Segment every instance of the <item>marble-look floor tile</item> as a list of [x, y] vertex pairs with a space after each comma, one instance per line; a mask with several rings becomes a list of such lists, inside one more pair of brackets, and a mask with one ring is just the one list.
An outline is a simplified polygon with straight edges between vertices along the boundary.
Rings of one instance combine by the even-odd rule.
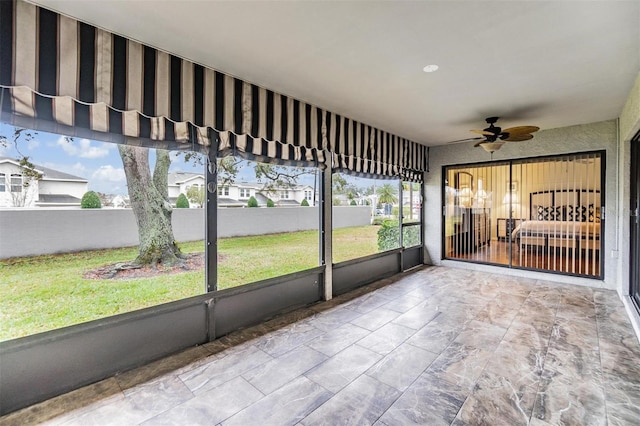
[[362, 315], [361, 313], [341, 307], [337, 307], [323, 312], [302, 322], [309, 324], [318, 329], [325, 331], [331, 331], [350, 321], [354, 320]]
[[543, 379], [540, 384], [533, 412], [534, 417], [552, 424], [572, 424], [589, 426], [594, 425], [607, 425], [604, 390], [599, 382], [587, 379], [579, 381], [572, 377], [563, 376], [558, 374], [552, 377], [547, 377], [543, 373]]
[[518, 381], [513, 382], [508, 378], [499, 374], [485, 371], [478, 380], [471, 393], [467, 398], [457, 416], [455, 424], [474, 425], [506, 425], [515, 426], [520, 425], [527, 426], [533, 409], [539, 382], [531, 382], [524, 384]]
[[414, 329], [414, 330], [418, 330], [438, 316], [442, 311], [439, 304], [428, 301], [427, 302], [419, 305], [409, 310], [392, 321], [393, 323]]
[[549, 340], [552, 332], [552, 327], [553, 323], [541, 324], [534, 321], [526, 322], [525, 318], [521, 320], [516, 319], [508, 329], [503, 338], [504, 341], [533, 348], [539, 351], [545, 352], [549, 344]]
[[328, 356], [332, 356], [343, 350], [371, 333], [370, 331], [352, 324], [347, 323], [330, 331], [305, 344], [307, 346]]
[[0, 422], [1, 426], [19, 426], [31, 424], [61, 424], [98, 408], [121, 400], [125, 398], [117, 382], [113, 377], [53, 398], [1, 417]]
[[176, 375], [181, 373], [185, 369], [191, 369], [197, 366], [197, 362], [208, 362], [207, 359], [212, 360], [210, 352], [204, 346], [200, 346], [191, 348], [172, 356], [163, 358], [159, 360], [138, 368], [115, 375], [115, 378], [122, 389], [127, 389], [137, 385], [157, 378], [165, 374], [170, 373]]
[[361, 346], [383, 355], [388, 354], [414, 334], [416, 330], [397, 324], [390, 323], [365, 337], [357, 342], [357, 345]]
[[393, 310], [386, 309], [381, 307], [370, 312], [362, 315], [355, 319], [350, 322], [359, 327], [372, 331], [376, 330], [398, 317], [400, 313]]
[[468, 392], [466, 388], [446, 382], [441, 381], [427, 374], [422, 374], [380, 418], [380, 422], [389, 426], [412, 424], [419, 424], [433, 426], [447, 426], [451, 424], [466, 398]]
[[299, 377], [285, 386], [258, 401], [221, 423], [224, 426], [238, 425], [243, 426], [258, 424], [262, 426], [278, 426], [295, 425], [330, 398], [333, 394], [305, 377]]
[[601, 340], [600, 343], [600, 349], [601, 363], [603, 372], [623, 379], [636, 378], [640, 377], [640, 345], [635, 338], [630, 338], [622, 341], [621, 344], [614, 344]]
[[528, 385], [533, 382], [538, 383], [543, 370], [546, 351], [538, 350], [530, 346], [519, 345], [511, 342], [502, 341], [487, 364], [485, 370], [505, 377], [509, 379], [511, 383], [521, 383]]
[[406, 343], [405, 343], [386, 356], [364, 373], [374, 378], [401, 391], [403, 391], [415, 381], [433, 361], [437, 355]]
[[605, 374], [604, 379], [606, 400], [607, 414], [610, 424], [629, 425], [637, 424], [640, 419], [640, 376], [625, 378]]
[[304, 419], [300, 424], [306, 426], [317, 425], [369, 425], [376, 421], [396, 400], [402, 394], [398, 390], [366, 375], [362, 375], [352, 382]]
[[262, 364], [242, 374], [245, 379], [265, 395], [269, 394], [312, 368], [325, 361], [328, 357], [321, 353], [305, 346], [301, 346], [279, 357]]
[[463, 327], [462, 325], [455, 326], [448, 322], [441, 321], [443, 316], [439, 316], [419, 330], [405, 342], [433, 353], [438, 354], [451, 344], [461, 331]]
[[382, 306], [383, 308], [400, 313], [404, 313], [423, 302], [424, 302], [424, 299], [411, 296], [404, 295], [395, 299], [394, 299]]
[[357, 345], [353, 345], [306, 373], [305, 376], [334, 393], [338, 392], [356, 378], [363, 373], [379, 360], [383, 357], [379, 354]]
[[512, 322], [517, 315], [520, 307], [515, 307], [502, 306], [492, 301], [488, 302], [487, 306], [476, 315], [475, 319], [477, 320], [507, 328]]
[[208, 391], [204, 392], [181, 404], [142, 423], [145, 426], [202, 425], [214, 425], [226, 419], [262, 398], [264, 395], [240, 376]]
[[248, 371], [273, 359], [274, 358], [257, 348], [250, 346], [204, 365], [182, 374], [179, 377], [192, 392], [197, 393], [205, 391], [220, 385]]
[[297, 323], [285, 327], [267, 335], [254, 345], [275, 358], [314, 339], [325, 332], [307, 323]]
[[480, 320], [474, 320], [465, 325], [465, 326], [460, 332], [454, 342], [464, 345], [481, 348], [489, 351], [493, 351], [501, 341], [507, 330], [506, 328], [496, 325], [484, 322]]
[[154, 415], [168, 410], [194, 397], [194, 395], [177, 376], [171, 375], [141, 384], [124, 391], [125, 397], [132, 402], [138, 407], [142, 407]]
[[481, 374], [492, 355], [492, 351], [488, 351], [483, 349], [462, 345], [457, 343], [453, 343], [445, 349], [431, 365], [426, 372], [440, 379], [462, 387], [472, 388], [478, 378]]
[[381, 296], [374, 292], [372, 293], [368, 293], [363, 295], [344, 305], [345, 309], [350, 309], [363, 314], [371, 311], [389, 302], [388, 298]]
[[59, 424], [67, 426], [106, 425], [137, 425], [158, 414], [150, 410], [146, 407], [137, 405], [129, 399], [121, 399], [102, 405], [97, 408]]

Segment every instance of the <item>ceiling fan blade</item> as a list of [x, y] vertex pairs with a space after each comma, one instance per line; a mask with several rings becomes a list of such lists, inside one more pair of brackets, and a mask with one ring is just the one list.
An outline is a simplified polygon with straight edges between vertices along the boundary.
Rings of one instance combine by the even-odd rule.
[[480, 140], [480, 139], [484, 140], [486, 138], [478, 137], [474, 137], [472, 138], [468, 138], [457, 140], [446, 142], [446, 144], [450, 144], [463, 142], [468, 141], [476, 140]]
[[533, 138], [533, 135], [529, 134], [520, 134], [512, 135], [510, 134], [509, 136], [503, 139], [503, 140], [511, 142], [516, 142], [529, 140]]
[[502, 132], [509, 133], [511, 136], [523, 134], [533, 133], [539, 130], [539, 127], [535, 126], [516, 126], [518, 127], [514, 127], [506, 129]]
[[484, 139], [480, 141], [475, 144], [474, 143], [474, 147], [478, 147], [482, 145], [483, 143], [487, 143], [488, 141], [485, 139]]
[[470, 130], [471, 132], [482, 135], [487, 136], [493, 136], [494, 134], [495, 133], [484, 130]]

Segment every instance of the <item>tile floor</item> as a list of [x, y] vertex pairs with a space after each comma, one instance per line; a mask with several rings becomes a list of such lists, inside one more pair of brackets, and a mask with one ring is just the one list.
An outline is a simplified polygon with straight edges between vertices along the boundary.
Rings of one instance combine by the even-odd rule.
[[640, 425], [640, 345], [615, 292], [443, 267], [431, 267], [383, 280], [329, 301], [299, 310], [245, 330], [0, 418], [1, 425], [38, 423], [80, 425], [317, 425], [369, 424], [392, 426], [406, 424], [447, 425]]

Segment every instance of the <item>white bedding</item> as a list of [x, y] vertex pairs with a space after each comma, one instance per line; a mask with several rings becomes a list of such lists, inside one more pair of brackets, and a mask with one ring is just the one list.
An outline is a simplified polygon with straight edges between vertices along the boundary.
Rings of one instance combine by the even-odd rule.
[[599, 238], [600, 232], [600, 223], [594, 222], [557, 221], [550, 221], [529, 220], [521, 222], [512, 232], [512, 240], [515, 241], [520, 235], [533, 236], [551, 236], [565, 238], [572, 238], [576, 237], [582, 239], [588, 239]]

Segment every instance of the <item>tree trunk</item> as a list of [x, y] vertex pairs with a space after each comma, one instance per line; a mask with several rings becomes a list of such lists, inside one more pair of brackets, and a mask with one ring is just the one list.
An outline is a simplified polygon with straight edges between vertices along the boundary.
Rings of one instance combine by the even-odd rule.
[[159, 263], [169, 266], [180, 264], [182, 255], [174, 239], [171, 219], [172, 207], [168, 199], [168, 187], [167, 183], [170, 160], [168, 151], [156, 150], [156, 160], [153, 177], [150, 170], [148, 149], [125, 145], [118, 145], [123, 164], [126, 177], [131, 205], [137, 222], [140, 243], [138, 257], [131, 263], [141, 265], [155, 265]]

